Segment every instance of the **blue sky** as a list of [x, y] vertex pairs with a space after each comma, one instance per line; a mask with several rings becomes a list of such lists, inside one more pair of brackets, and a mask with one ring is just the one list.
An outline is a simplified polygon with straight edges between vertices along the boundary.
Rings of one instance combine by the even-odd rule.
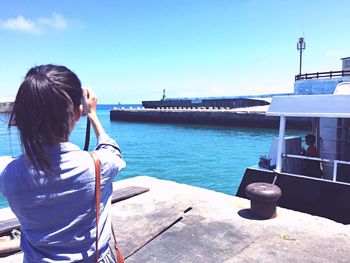
[[83, 1], [78, 0], [42, 1], [34, 0], [28, 1], [0, 0], [0, 96], [14, 96], [27, 70], [34, 65], [50, 63], [65, 65], [77, 73], [83, 84], [94, 89], [98, 95], [100, 103], [139, 103], [143, 100], [153, 100], [160, 99], [164, 88], [168, 97], [193, 97], [245, 95], [288, 92], [292, 92], [294, 79], [299, 70], [299, 56], [296, 46], [297, 39], [304, 35], [307, 47], [303, 55], [303, 72], [341, 70], [340, 58], [350, 56], [350, 36], [348, 28], [350, 24], [350, 1], [280, 0], [147, 0]]

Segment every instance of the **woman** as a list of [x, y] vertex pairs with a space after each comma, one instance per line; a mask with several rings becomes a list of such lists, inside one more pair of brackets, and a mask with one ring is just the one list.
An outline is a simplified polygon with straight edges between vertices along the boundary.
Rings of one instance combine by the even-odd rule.
[[120, 150], [116, 142], [105, 133], [96, 113], [97, 99], [91, 89], [82, 89], [80, 80], [74, 73], [64, 66], [48, 65], [42, 65], [30, 69], [18, 91], [10, 117], [9, 126], [17, 126], [20, 135], [22, 148], [24, 153], [16, 158], [4, 157], [0, 158], [0, 190], [7, 199], [12, 210], [16, 215], [21, 224], [21, 248], [24, 253], [24, 262], [96, 262], [95, 253], [95, 171], [94, 163], [89, 153], [81, 150], [75, 145], [69, 142], [69, 137], [76, 123], [84, 113], [89, 119], [93, 127], [98, 143], [95, 150], [101, 162], [101, 204], [99, 224], [99, 262], [116, 262], [108, 246], [110, 237], [112, 181], [119, 171], [125, 167]]

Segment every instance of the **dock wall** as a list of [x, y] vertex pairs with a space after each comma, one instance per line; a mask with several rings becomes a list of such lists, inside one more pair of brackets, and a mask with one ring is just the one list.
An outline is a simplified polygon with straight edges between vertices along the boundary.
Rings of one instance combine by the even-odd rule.
[[5, 113], [10, 112], [13, 106], [13, 102], [0, 102], [0, 113]]
[[350, 77], [337, 77], [339, 78], [318, 79], [296, 80], [294, 84], [294, 94], [297, 95], [304, 95], [323, 94], [333, 94], [334, 91], [337, 85], [338, 84], [342, 82], [350, 82]]
[[[261, 113], [245, 111], [240, 112], [227, 110], [198, 110], [194, 109], [188, 110], [182, 109], [184, 110], [146, 109], [114, 109], [110, 111], [110, 120], [120, 121], [143, 122], [170, 123], [196, 124], [217, 125], [244, 127], [271, 128], [279, 128], [279, 117], [271, 116], [266, 116], [265, 113]], [[311, 128], [311, 120], [307, 118], [289, 118], [287, 121], [287, 127], [289, 128], [306, 129]]]

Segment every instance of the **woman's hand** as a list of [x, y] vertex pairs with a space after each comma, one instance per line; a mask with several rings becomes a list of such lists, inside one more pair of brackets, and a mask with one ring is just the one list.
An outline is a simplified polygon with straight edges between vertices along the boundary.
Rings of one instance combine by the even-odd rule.
[[96, 135], [97, 138], [100, 134], [105, 133], [101, 123], [100, 122], [98, 118], [96, 109], [97, 107], [97, 98], [95, 94], [91, 89], [87, 88], [83, 88], [83, 97], [82, 101], [83, 107], [83, 113], [85, 116], [86, 114], [89, 119], [94, 129], [94, 131]]
[[89, 88], [83, 88], [83, 102], [82, 100], [83, 108], [83, 115], [88, 115], [88, 117], [91, 117], [92, 114], [96, 114], [97, 100], [97, 98], [94, 92]]

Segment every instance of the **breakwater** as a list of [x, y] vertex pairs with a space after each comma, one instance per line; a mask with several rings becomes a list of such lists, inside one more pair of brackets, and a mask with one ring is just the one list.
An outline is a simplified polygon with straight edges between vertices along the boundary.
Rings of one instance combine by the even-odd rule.
[[13, 106], [13, 102], [4, 101], [0, 101], [0, 113], [6, 113], [11, 111]]
[[[175, 123], [194, 124], [219, 125], [229, 126], [244, 127], [271, 128], [279, 128], [279, 118], [274, 116], [266, 116], [265, 114], [268, 106], [257, 106], [255, 107], [237, 108], [233, 109], [217, 108], [160, 108], [154, 109], [136, 108], [124, 109], [115, 108], [110, 111], [110, 120], [137, 122]], [[312, 119], [308, 118], [290, 118], [287, 123], [287, 128], [306, 129], [311, 128]]]

